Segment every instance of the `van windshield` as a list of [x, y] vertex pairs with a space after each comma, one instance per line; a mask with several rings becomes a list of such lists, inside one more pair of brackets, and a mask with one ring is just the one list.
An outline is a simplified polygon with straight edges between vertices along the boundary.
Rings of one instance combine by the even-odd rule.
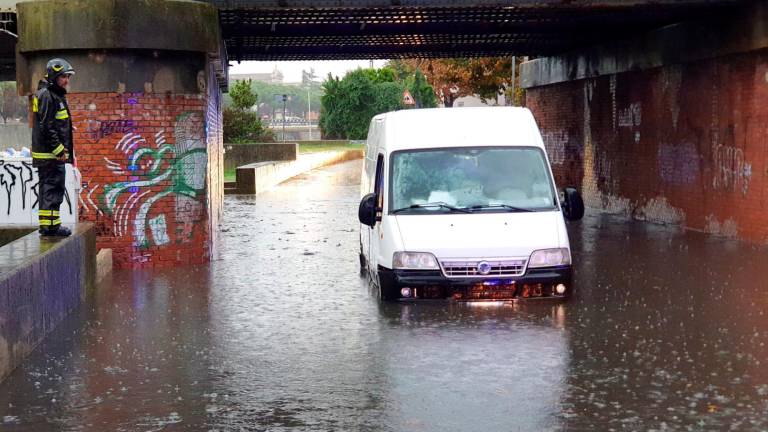
[[450, 212], [533, 211], [553, 210], [556, 206], [556, 199], [550, 174], [543, 150], [531, 147], [474, 147], [470, 148], [448, 148], [424, 150], [400, 151], [393, 153], [391, 161], [390, 190], [390, 212], [399, 214], [446, 213]]

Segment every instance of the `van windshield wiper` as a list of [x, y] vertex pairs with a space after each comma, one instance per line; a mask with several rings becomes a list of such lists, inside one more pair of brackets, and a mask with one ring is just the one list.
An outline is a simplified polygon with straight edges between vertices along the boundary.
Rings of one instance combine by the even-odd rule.
[[415, 204], [411, 205], [407, 207], [397, 209], [392, 211], [392, 214], [394, 214], [408, 210], [412, 209], [425, 208], [435, 207], [447, 209], [453, 212], [468, 213], [472, 213], [468, 209], [456, 207], [450, 205], [442, 202], [433, 202], [435, 203]]
[[536, 210], [525, 208], [517, 207], [505, 204], [484, 204], [480, 205], [474, 205], [465, 208], [469, 210], [494, 209], [506, 209], [510, 211], [519, 212], [535, 212]]

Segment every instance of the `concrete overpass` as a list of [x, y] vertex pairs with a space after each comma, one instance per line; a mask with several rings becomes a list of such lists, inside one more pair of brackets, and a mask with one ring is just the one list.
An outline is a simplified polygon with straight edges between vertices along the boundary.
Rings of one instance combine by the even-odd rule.
[[766, 206], [768, 112], [760, 102], [768, 96], [768, 16], [764, 2], [689, 0], [520, 0], [463, 2], [454, 0], [325, 1], [265, 0], [158, 0], [142, 2], [123, 0], [40, 0], [17, 3], [0, 0], [0, 9], [7, 8], [6, 32], [0, 31], [0, 58], [4, 58], [7, 72], [14, 63], [20, 94], [31, 94], [43, 74], [45, 62], [53, 56], [66, 57], [79, 71], [69, 97], [77, 130], [78, 158], [84, 181], [80, 219], [97, 223], [100, 247], [111, 247], [118, 266], [155, 266], [203, 262], [210, 259], [220, 217], [222, 192], [221, 90], [226, 87], [229, 60], [273, 60], [467, 56], [520, 54], [539, 57], [522, 68], [522, 80], [527, 91], [527, 103], [539, 120], [560, 186], [579, 185], [589, 204], [598, 209], [759, 242], [768, 241]]

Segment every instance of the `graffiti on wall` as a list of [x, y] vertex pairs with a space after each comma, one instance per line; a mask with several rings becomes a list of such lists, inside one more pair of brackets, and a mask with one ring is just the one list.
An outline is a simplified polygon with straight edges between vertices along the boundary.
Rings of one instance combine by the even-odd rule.
[[[39, 196], [38, 187], [39, 180], [31, 159], [0, 159], [0, 222], [4, 224], [14, 224], [37, 225], [37, 212]], [[67, 165], [65, 194], [61, 209], [62, 220], [65, 224], [75, 222], [75, 212], [70, 197], [76, 195], [74, 177], [71, 166]]]
[[743, 195], [747, 195], [752, 174], [752, 165], [746, 161], [743, 150], [737, 147], [725, 145], [716, 145], [713, 149], [713, 158], [714, 168], [713, 189], [731, 192], [739, 192]]
[[561, 165], [565, 162], [566, 156], [566, 149], [569, 139], [568, 131], [563, 130], [557, 130], [559, 131], [543, 132], [542, 137], [543, 141], [552, 165]]
[[661, 179], [667, 184], [674, 185], [690, 185], [698, 182], [700, 175], [700, 160], [699, 153], [694, 143], [690, 142], [684, 142], [679, 144], [661, 143], [658, 149], [657, 158]]
[[618, 123], [619, 127], [633, 128], [641, 126], [642, 120], [642, 107], [640, 102], [630, 104], [628, 108], [620, 109], [618, 112]]
[[[173, 144], [169, 144], [165, 128], [145, 138], [142, 134], [132, 131], [125, 132], [114, 146], [116, 157], [103, 157], [104, 166], [117, 178], [125, 180], [104, 184], [90, 184], [83, 201], [100, 216], [108, 216], [111, 221], [111, 236], [118, 237], [131, 236], [135, 247], [164, 246], [175, 240], [181, 243], [191, 241], [196, 222], [200, 221], [204, 212], [204, 196], [207, 162], [204, 119], [202, 111], [184, 112], [176, 118], [172, 132]], [[148, 255], [139, 255], [136, 260], [148, 260]]]
[[636, 130], [642, 125], [642, 106], [640, 102], [632, 103], [626, 108], [619, 110], [618, 115], [618, 126], [621, 128], [628, 128], [634, 130], [634, 135], [633, 137], [635, 144], [639, 144], [641, 135], [639, 130]]
[[89, 138], [96, 140], [100, 140], [113, 134], [134, 132], [136, 124], [134, 120], [128, 119], [124, 119], [122, 120], [100, 121], [92, 120], [87, 122], [86, 133]]

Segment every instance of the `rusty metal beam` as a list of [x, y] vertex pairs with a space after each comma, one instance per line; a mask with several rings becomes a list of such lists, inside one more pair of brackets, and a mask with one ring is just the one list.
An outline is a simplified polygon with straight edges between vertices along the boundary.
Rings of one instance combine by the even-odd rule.
[[477, 0], [468, 5], [468, 1], [392, 0], [333, 1], [261, 0], [213, 0], [220, 9], [220, 21], [227, 48], [232, 60], [361, 58], [444, 57], [499, 55], [550, 55], [608, 40], [620, 39], [685, 20], [708, 15], [717, 15], [732, 8], [740, 2], [731, 0], [655, 0], [651, 1], [607, 0], [593, 1], [567, 0]]
[[[409, 7], [458, 7], [467, 6], [469, 2], [465, 0], [206, 0], [222, 9], [235, 9], [292, 8], [382, 8], [402, 6]], [[531, 8], [552, 7], [609, 8], [613, 7], [628, 8], [640, 6], [695, 6], [719, 4], [731, 4], [744, 3], [739, 0], [472, 0], [471, 5], [475, 7], [502, 7]]]

